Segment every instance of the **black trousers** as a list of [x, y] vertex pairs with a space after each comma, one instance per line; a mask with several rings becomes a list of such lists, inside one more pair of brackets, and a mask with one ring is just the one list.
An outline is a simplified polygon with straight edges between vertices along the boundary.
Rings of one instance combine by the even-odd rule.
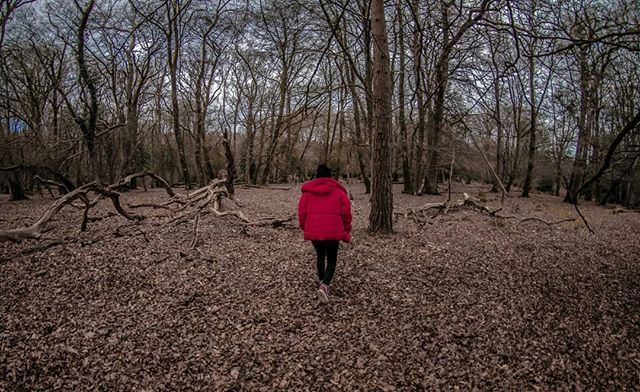
[[317, 255], [317, 269], [320, 282], [329, 285], [334, 274], [337, 260], [337, 256], [339, 245], [339, 241], [335, 240], [326, 240], [324, 241], [311, 241], [314, 247]]

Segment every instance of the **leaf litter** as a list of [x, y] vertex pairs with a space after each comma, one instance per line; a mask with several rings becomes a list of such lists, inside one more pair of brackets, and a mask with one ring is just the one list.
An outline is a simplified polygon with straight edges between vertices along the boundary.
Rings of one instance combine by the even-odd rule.
[[[244, 225], [233, 217], [206, 216], [199, 220], [198, 240], [192, 250], [193, 223], [169, 223], [166, 212], [142, 209], [147, 219], [137, 224], [109, 214], [108, 204], [98, 206], [93, 214], [104, 218], [90, 223], [86, 232], [79, 232], [82, 211], [68, 207], [56, 216], [44, 240], [0, 244], [0, 390], [176, 389], [237, 390], [322, 390], [561, 389], [631, 390], [640, 388], [640, 240], [640, 214], [612, 214], [612, 210], [586, 203], [581, 209], [597, 233], [591, 236], [579, 220], [550, 226], [538, 221], [501, 220], [468, 208], [415, 220], [397, 217], [393, 235], [378, 236], [367, 234], [369, 203], [361, 184], [348, 184], [354, 196], [354, 242], [342, 245], [328, 307], [318, 303], [315, 297], [315, 254], [293, 222], [278, 228]], [[287, 189], [238, 188], [237, 195], [250, 219], [282, 217], [295, 213], [300, 186]], [[502, 207], [507, 214], [557, 221], [576, 215], [571, 207], [548, 195], [534, 194], [530, 199], [508, 198]], [[52, 200], [34, 199], [0, 205], [3, 226], [16, 227], [33, 222]], [[400, 211], [445, 197], [401, 195], [399, 187], [394, 195], [394, 208]], [[122, 197], [132, 203], [158, 203], [166, 197], [163, 190], [125, 192]], [[491, 211], [500, 208], [499, 199], [488, 195], [487, 205]], [[481, 192], [479, 185], [464, 192]]]

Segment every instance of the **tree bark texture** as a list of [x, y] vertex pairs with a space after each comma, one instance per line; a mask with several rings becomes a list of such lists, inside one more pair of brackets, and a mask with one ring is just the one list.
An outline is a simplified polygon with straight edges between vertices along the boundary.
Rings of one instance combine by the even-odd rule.
[[98, 168], [98, 156], [96, 142], [96, 130], [98, 115], [98, 101], [96, 89], [93, 79], [90, 76], [87, 64], [85, 58], [85, 37], [90, 15], [96, 1], [91, 0], [82, 11], [82, 18], [78, 30], [76, 57], [79, 73], [79, 80], [81, 85], [86, 86], [89, 93], [88, 112], [88, 119], [77, 116], [75, 120], [80, 127], [83, 134], [89, 157], [88, 159], [91, 172], [95, 180], [100, 184], [101, 182], [101, 174]]
[[373, 79], [372, 90], [373, 112], [373, 147], [371, 164], [372, 174], [371, 210], [369, 220], [369, 232], [389, 233], [393, 232], [393, 201], [391, 168], [392, 118], [391, 96], [392, 90], [389, 56], [383, 0], [373, 0], [371, 4], [371, 23], [373, 40]]
[[530, 113], [529, 136], [529, 141], [527, 163], [527, 168], [523, 186], [522, 197], [529, 197], [534, 168], [536, 147], [537, 107], [535, 85], [535, 61], [534, 52], [536, 45], [536, 41], [534, 38], [530, 48], [528, 63], [529, 61], [529, 79], [530, 101]]
[[409, 157], [407, 128], [405, 114], [405, 53], [404, 30], [404, 14], [402, 2], [397, 2], [397, 17], [399, 18], [398, 29], [399, 51], [399, 62], [400, 60], [398, 79], [398, 120], [400, 132], [401, 155], [403, 179], [403, 193], [413, 193], [411, 173], [411, 167]]
[[180, 54], [180, 46], [181, 44], [178, 20], [182, 11], [181, 6], [174, 1], [171, 1], [171, 5], [167, 5], [167, 13], [169, 24], [167, 32], [167, 41], [168, 47], [167, 51], [169, 71], [170, 75], [171, 93], [172, 123], [178, 155], [181, 166], [182, 173], [185, 189], [189, 189], [191, 180], [185, 151], [184, 138], [180, 124], [180, 107], [178, 99], [178, 65]]

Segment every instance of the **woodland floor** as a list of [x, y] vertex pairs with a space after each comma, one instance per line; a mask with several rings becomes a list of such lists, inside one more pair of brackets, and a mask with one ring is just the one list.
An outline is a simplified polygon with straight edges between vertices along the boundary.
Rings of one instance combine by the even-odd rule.
[[[361, 184], [353, 184], [354, 245], [341, 245], [330, 305], [323, 306], [315, 299], [314, 252], [293, 223], [282, 228], [244, 226], [234, 217], [202, 217], [195, 250], [191, 248], [193, 224], [167, 224], [164, 210], [141, 209], [148, 218], [137, 225], [111, 213], [111, 203], [102, 202], [92, 215], [108, 217], [89, 224], [87, 232], [79, 233], [82, 212], [68, 206], [57, 216], [44, 240], [0, 244], [0, 390], [196, 390], [439, 390], [443, 389], [518, 390], [632, 390], [640, 387], [640, 213], [613, 214], [611, 209], [585, 203], [581, 209], [596, 232], [590, 235], [580, 220], [549, 226], [536, 220], [503, 222], [467, 207], [418, 222], [399, 216], [393, 235], [371, 236], [366, 231], [370, 203]], [[283, 217], [295, 212], [299, 185], [287, 190], [240, 188], [236, 192], [248, 218]], [[576, 216], [573, 208], [554, 196], [535, 194], [529, 199], [507, 198], [502, 213], [554, 221]], [[9, 202], [5, 194], [0, 200], [0, 229], [31, 224], [53, 200], [36, 197], [29, 201]], [[422, 197], [401, 194], [399, 185], [393, 201], [397, 211], [444, 199], [447, 195]], [[162, 189], [124, 193], [123, 200], [138, 203], [168, 199]], [[455, 199], [463, 189], [475, 196], [488, 187], [457, 185]], [[487, 194], [487, 205], [493, 210], [500, 206], [497, 194]]]

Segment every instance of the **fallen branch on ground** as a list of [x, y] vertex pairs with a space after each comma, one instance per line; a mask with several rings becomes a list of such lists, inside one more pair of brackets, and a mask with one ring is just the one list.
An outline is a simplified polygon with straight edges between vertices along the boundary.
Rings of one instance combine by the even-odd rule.
[[291, 189], [290, 187], [269, 186], [264, 186], [248, 184], [245, 184], [240, 186], [241, 187], [248, 188], [252, 188], [270, 190], [280, 190], [287, 191]]
[[249, 225], [254, 226], [262, 226], [266, 227], [270, 226], [274, 228], [284, 227], [288, 223], [292, 221], [296, 218], [296, 214], [292, 214], [286, 218], [259, 218], [252, 222], [249, 222]]
[[172, 197], [175, 196], [175, 192], [171, 188], [167, 181], [161, 177], [151, 172], [145, 171], [129, 175], [122, 179], [111, 185], [106, 189], [111, 190], [119, 190], [123, 188], [129, 188], [131, 185], [131, 181], [137, 178], [144, 177], [148, 176], [154, 179], [160, 183], [166, 191], [168, 195]]
[[631, 213], [640, 213], [640, 209], [630, 209], [618, 207], [616, 207], [612, 212], [612, 214]]
[[470, 196], [466, 193], [463, 193], [463, 200], [428, 203], [416, 208], [409, 209], [403, 212], [395, 212], [396, 219], [401, 215], [407, 219], [411, 218], [418, 223], [422, 223], [421, 218], [425, 218], [425, 212], [432, 209], [438, 209], [437, 213], [431, 218], [434, 218], [442, 212], [445, 214], [452, 209], [458, 209], [462, 207], [467, 206], [485, 213], [494, 218], [503, 220], [510, 219], [517, 219], [522, 223], [530, 221], [537, 221], [545, 224], [549, 226], [567, 222], [571, 222], [576, 220], [576, 218], [568, 218], [553, 222], [550, 222], [540, 218], [534, 217], [520, 217], [512, 215], [498, 215], [502, 208], [492, 211]]
[[[116, 214], [112, 212], [105, 216], [90, 218], [89, 213], [102, 199], [110, 198], [115, 209], [119, 214], [130, 220], [138, 221], [145, 218], [140, 215], [134, 215], [120, 205], [120, 194], [116, 190], [128, 187], [133, 179], [140, 177], [148, 176], [155, 179], [162, 184], [171, 198], [166, 202], [159, 204], [149, 203], [133, 205], [126, 204], [127, 208], [137, 208], [148, 207], [168, 210], [174, 216], [167, 223], [180, 222], [194, 218], [192, 247], [196, 246], [200, 217], [210, 214], [216, 217], [233, 216], [245, 224], [260, 226], [271, 226], [275, 228], [281, 227], [295, 218], [295, 213], [285, 218], [258, 219], [253, 223], [240, 209], [223, 211], [222, 200], [226, 198], [232, 201], [240, 208], [240, 203], [228, 192], [226, 179], [216, 180], [205, 186], [186, 194], [175, 193], [164, 179], [150, 172], [141, 172], [128, 176], [105, 188], [94, 182], [80, 187], [56, 200], [41, 216], [35, 223], [30, 226], [16, 229], [0, 230], [0, 241], [10, 241], [18, 243], [25, 239], [40, 239], [42, 235], [47, 229], [47, 225], [58, 212], [67, 205], [83, 210], [82, 215], [81, 231], [85, 231], [89, 221], [97, 221]], [[94, 198], [90, 200], [90, 194], [95, 194]], [[146, 235], [145, 240], [149, 241]]]
[[536, 221], [541, 222], [549, 226], [554, 225], [555, 225], [566, 222], [571, 222], [577, 220], [574, 218], [570, 218], [564, 219], [554, 222], [549, 222], [539, 218], [533, 217], [530, 217], [522, 219], [519, 221], [522, 223], [529, 221]]
[[[52, 187], [56, 187], [58, 190], [58, 194], [62, 195], [69, 192], [69, 189], [62, 183], [51, 180], [44, 179], [37, 175], [34, 175], [33, 178], [36, 184], [39, 184], [45, 187], [50, 193], [51, 197], [55, 197], [51, 188]], [[41, 192], [41, 196], [43, 196]]]
[[130, 237], [137, 236], [138, 234], [142, 235], [147, 243], [151, 242], [150, 241], [145, 232], [138, 227], [134, 227], [134, 232], [138, 233], [139, 234], [123, 233], [121, 230], [126, 227], [129, 227], [127, 226], [118, 226], [120, 227], [116, 228], [115, 232], [113, 233], [114, 237], [123, 237], [125, 236]]
[[172, 213], [176, 212], [176, 209], [173, 208], [167, 205], [163, 205], [151, 203], [134, 204], [126, 203], [128, 207], [132, 209], [148, 207], [150, 208], [163, 209], [170, 211]]
[[412, 216], [417, 219], [419, 214], [422, 215], [427, 211], [432, 209], [436, 209], [439, 211], [433, 217], [437, 216], [443, 210], [445, 215], [450, 209], [456, 209], [465, 206], [470, 206], [485, 212], [490, 213], [490, 211], [466, 193], [463, 193], [463, 198], [462, 200], [428, 203], [416, 208], [411, 208], [404, 212], [395, 212], [396, 218], [403, 215], [406, 219]]
[[71, 204], [74, 200], [79, 199], [85, 203], [85, 209], [83, 215], [82, 230], [86, 229], [86, 225], [88, 220], [88, 211], [98, 203], [89, 202], [88, 194], [92, 192], [97, 194], [102, 197], [106, 197], [110, 198], [117, 212], [121, 215], [130, 220], [139, 220], [144, 219], [140, 216], [131, 214], [120, 205], [119, 198], [120, 195], [116, 192], [108, 190], [100, 186], [95, 181], [76, 189], [60, 198], [49, 207], [33, 225], [24, 228], [5, 230], [0, 230], [0, 241], [10, 241], [19, 243], [24, 239], [39, 239], [46, 230], [46, 226], [53, 217], [56, 214], [65, 206]]

